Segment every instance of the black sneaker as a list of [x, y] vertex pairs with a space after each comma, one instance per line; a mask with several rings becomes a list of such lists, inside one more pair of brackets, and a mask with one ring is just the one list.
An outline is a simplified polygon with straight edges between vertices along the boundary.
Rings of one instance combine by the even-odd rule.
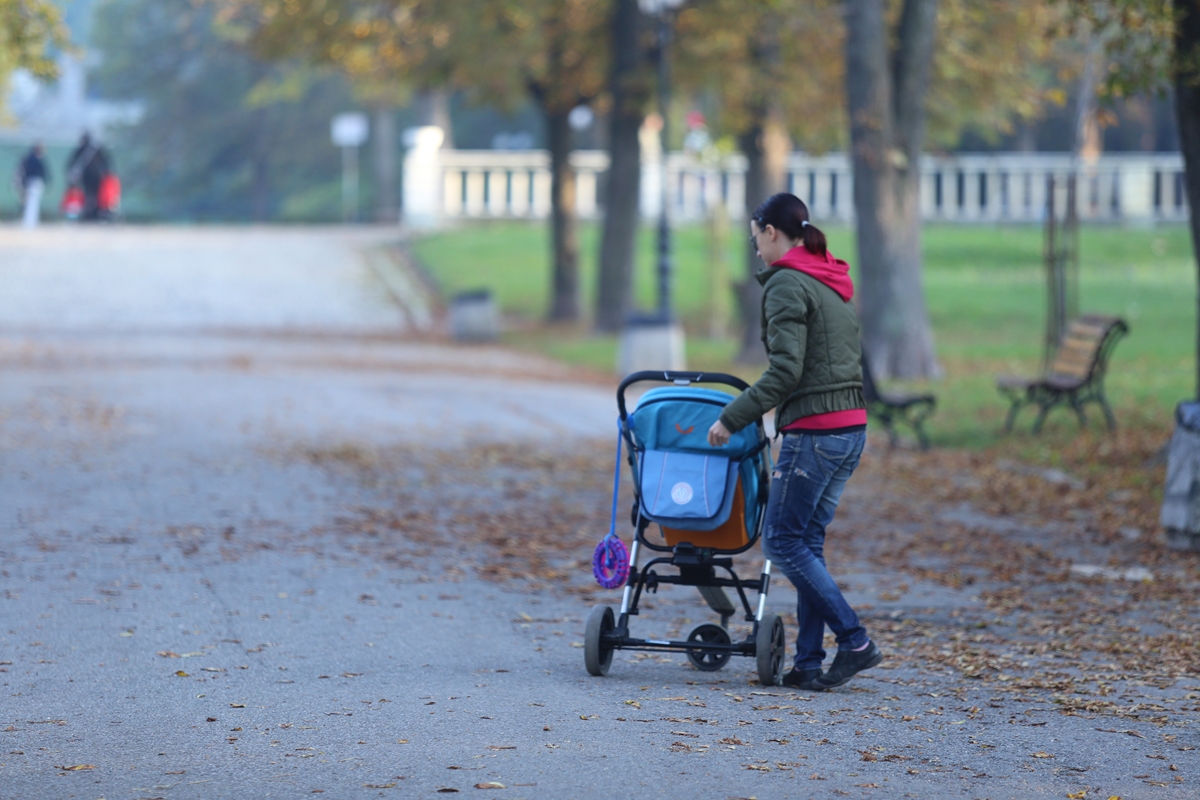
[[785, 687], [794, 688], [805, 690], [816, 690], [815, 681], [821, 675], [821, 671], [819, 668], [800, 670], [793, 669], [783, 676], [780, 684]]
[[883, 659], [883, 654], [872, 641], [868, 647], [860, 651], [838, 651], [830, 668], [813, 681], [813, 687], [817, 690], [826, 690], [844, 685], [854, 676], [860, 672], [878, 665]]

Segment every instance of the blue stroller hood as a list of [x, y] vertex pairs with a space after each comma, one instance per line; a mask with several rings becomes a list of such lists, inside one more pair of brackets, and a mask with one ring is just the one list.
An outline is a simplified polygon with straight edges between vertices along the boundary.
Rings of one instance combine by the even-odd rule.
[[749, 426], [732, 435], [728, 444], [723, 447], [713, 447], [707, 443], [707, 431], [719, 417], [725, 406], [733, 399], [731, 395], [722, 391], [697, 388], [660, 387], [647, 392], [641, 397], [635, 410], [629, 417], [629, 425], [638, 449], [663, 450], [716, 455], [740, 460], [759, 445], [756, 426]]
[[661, 387], [651, 390], [642, 396], [634, 412], [629, 415], [628, 428], [637, 453], [635, 470], [641, 514], [649, 520], [671, 528], [698, 531], [712, 531], [729, 520], [739, 476], [745, 500], [747, 530], [754, 530], [759, 511], [759, 470], [754, 457], [763, 447], [757, 426], [750, 426], [732, 435], [726, 447], [713, 447], [707, 443], [707, 432], [733, 397], [722, 391], [694, 388]]

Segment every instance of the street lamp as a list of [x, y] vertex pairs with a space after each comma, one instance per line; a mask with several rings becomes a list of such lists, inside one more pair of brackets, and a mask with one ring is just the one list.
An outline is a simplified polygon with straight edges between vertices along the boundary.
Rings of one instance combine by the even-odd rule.
[[662, 124], [660, 132], [661, 142], [660, 184], [661, 194], [658, 228], [658, 257], [657, 266], [658, 288], [658, 307], [657, 312], [661, 322], [665, 324], [672, 322], [670, 283], [672, 265], [669, 208], [670, 193], [668, 183], [667, 157], [669, 141], [669, 106], [670, 96], [669, 47], [672, 35], [673, 13], [683, 4], [684, 0], [638, 0], [639, 7], [645, 15], [657, 18], [657, 71], [659, 112]]
[[359, 165], [358, 161], [359, 149], [366, 141], [369, 135], [369, 121], [367, 115], [360, 113], [343, 113], [335, 116], [331, 122], [331, 138], [334, 144], [342, 149], [343, 170], [342, 191], [343, 221], [350, 222], [357, 220], [359, 186]]
[[673, 12], [683, 4], [684, 0], [637, 0], [643, 15], [657, 18], [658, 97], [662, 127], [660, 133], [660, 207], [658, 230], [658, 307], [651, 316], [631, 315], [623, 329], [618, 354], [618, 373], [625, 374], [645, 370], [682, 370], [686, 368], [684, 330], [672, 314], [670, 286], [672, 266], [667, 165], [669, 97], [670, 85], [668, 48], [672, 31]]

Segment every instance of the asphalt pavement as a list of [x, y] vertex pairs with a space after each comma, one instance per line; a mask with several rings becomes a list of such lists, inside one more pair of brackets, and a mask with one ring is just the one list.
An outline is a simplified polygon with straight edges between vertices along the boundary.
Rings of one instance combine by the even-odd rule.
[[[590, 678], [583, 669], [583, 620], [598, 595], [586, 593], [588, 552], [579, 553], [574, 576], [558, 586], [478, 577], [491, 552], [448, 534], [392, 535], [362, 523], [415, 505], [437, 509], [445, 492], [487, 510], [499, 491], [476, 471], [457, 473], [454, 456], [486, 445], [549, 453], [608, 448], [615, 411], [611, 385], [579, 378], [557, 364], [497, 347], [458, 347], [414, 329], [424, 310], [398, 307], [380, 259], [396, 236], [376, 229], [49, 228], [0, 234], [0, 798], [388, 797], [462, 793], [483, 798], [800, 797], [1195, 797], [1194, 719], [1177, 718], [1168, 725], [1067, 716], [1046, 703], [1023, 703], [907, 663], [885, 664], [839, 691], [815, 694], [757, 685], [751, 659], [736, 659], [720, 673], [698, 673], [681, 657], [619, 653], [607, 678]], [[711, 616], [690, 590], [661, 591], [638, 624], [650, 631], [685, 626]], [[913, 581], [909, 600], [947, 620], [978, 604], [972, 593]], [[375, 483], [339, 466], [384, 451], [403, 456], [392, 483]], [[845, 572], [853, 603], [878, 602], [879, 575], [860, 563]], [[780, 579], [770, 602], [781, 613], [794, 605], [794, 592]]]

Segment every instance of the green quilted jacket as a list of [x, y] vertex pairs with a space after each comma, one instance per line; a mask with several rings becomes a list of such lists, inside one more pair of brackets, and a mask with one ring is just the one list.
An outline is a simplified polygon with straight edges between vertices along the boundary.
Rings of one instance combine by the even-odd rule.
[[776, 409], [775, 426], [778, 431], [800, 418], [817, 414], [863, 408], [860, 331], [854, 304], [811, 275], [785, 266], [776, 265], [759, 272], [756, 277], [764, 288], [762, 300], [762, 338], [770, 364], [757, 382], [727, 405], [720, 418], [727, 429], [734, 433], [756, 420], [772, 408]]

